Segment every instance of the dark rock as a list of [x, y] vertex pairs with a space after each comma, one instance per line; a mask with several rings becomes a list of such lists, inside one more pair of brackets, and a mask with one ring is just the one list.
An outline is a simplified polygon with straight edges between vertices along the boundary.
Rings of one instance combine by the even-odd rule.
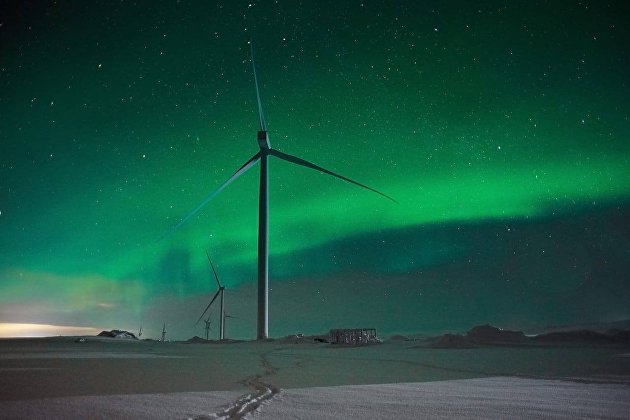
[[517, 343], [526, 341], [526, 337], [523, 332], [519, 331], [502, 330], [502, 329], [487, 324], [482, 326], [476, 326], [466, 333], [466, 337], [470, 340], [477, 343]]
[[618, 342], [625, 343], [630, 343], [630, 330], [613, 329], [606, 332], [606, 334], [616, 341]]
[[103, 337], [113, 338], [120, 339], [133, 339], [137, 340], [137, 338], [134, 334], [127, 331], [122, 330], [118, 330], [114, 329], [116, 330], [107, 331], [103, 331], [96, 336]]
[[185, 341], [188, 343], [195, 344], [200, 343], [204, 344], [209, 342], [209, 340], [207, 340], [198, 336], [195, 336]]

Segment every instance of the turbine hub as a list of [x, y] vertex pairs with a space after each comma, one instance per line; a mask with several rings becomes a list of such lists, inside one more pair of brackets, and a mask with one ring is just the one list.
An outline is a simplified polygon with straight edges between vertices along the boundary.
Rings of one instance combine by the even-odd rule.
[[268, 136], [267, 131], [266, 131], [260, 130], [262, 131], [258, 131], [257, 139], [260, 147], [262, 149], [271, 149], [271, 147]]

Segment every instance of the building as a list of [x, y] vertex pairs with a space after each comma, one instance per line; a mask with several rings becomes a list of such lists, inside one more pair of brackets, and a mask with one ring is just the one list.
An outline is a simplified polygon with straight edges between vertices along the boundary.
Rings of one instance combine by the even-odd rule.
[[331, 344], [354, 345], [362, 345], [379, 343], [381, 342], [377, 335], [375, 328], [361, 328], [359, 329], [331, 329], [329, 335], [329, 341]]

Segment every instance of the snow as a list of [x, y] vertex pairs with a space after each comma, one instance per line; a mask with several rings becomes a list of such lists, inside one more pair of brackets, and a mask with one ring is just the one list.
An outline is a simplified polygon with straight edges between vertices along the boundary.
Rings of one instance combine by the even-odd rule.
[[503, 347], [460, 349], [419, 348], [414, 342], [398, 341], [373, 346], [350, 348], [314, 343], [295, 344], [291, 341], [248, 342], [211, 345], [115, 340], [78, 342], [73, 338], [0, 340], [0, 419], [43, 418], [223, 419], [244, 417], [251, 419], [328, 419], [349, 418], [376, 419], [391, 418], [472, 419], [585, 418], [630, 419], [630, 360], [627, 347]]
[[36, 359], [107, 359], [111, 358], [122, 359], [134, 359], [157, 358], [164, 358], [171, 359], [186, 358], [186, 356], [153, 354], [149, 353], [119, 352], [115, 353], [109, 352], [100, 352], [96, 351], [82, 352], [79, 351], [70, 353], [37, 351], [39, 352], [5, 353], [0, 353], [0, 360], [13, 360]]
[[263, 400], [271, 395], [271, 389], [259, 394], [242, 395], [235, 391], [191, 392], [152, 394], [115, 395], [51, 398], [15, 401], [0, 401], [0, 419], [31, 418], [63, 419], [67, 418], [166, 419], [180, 418], [201, 419], [219, 419], [238, 418], [255, 404], [258, 408], [248, 414], [245, 418], [267, 420], [298, 419], [334, 419], [345, 418], [382, 419], [386, 418], [407, 419], [427, 418], [440, 419], [630, 419], [630, 388], [626, 385], [581, 383], [568, 381], [499, 377], [416, 383], [361, 385], [306, 388], [283, 390], [262, 405]]
[[577, 383], [568, 381], [497, 377], [487, 378], [417, 383], [325, 387], [284, 390], [270, 403], [252, 418], [273, 420], [292, 419], [336, 419], [343, 418], [384, 419], [388, 418], [405, 419], [427, 418], [434, 419], [582, 419], [604, 418], [609, 419], [630, 419], [630, 388], [626, 385]]
[[147, 419], [156, 419], [213, 418], [212, 414], [239, 397], [239, 393], [235, 391], [214, 391], [212, 392], [191, 392], [160, 394], [144, 394], [122, 395], [90, 396], [39, 399], [16, 401], [0, 401], [0, 419], [66, 419], [70, 418]]

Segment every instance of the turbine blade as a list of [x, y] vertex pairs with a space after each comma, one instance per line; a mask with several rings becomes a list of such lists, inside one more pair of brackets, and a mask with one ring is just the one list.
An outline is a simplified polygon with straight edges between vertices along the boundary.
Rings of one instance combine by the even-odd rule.
[[257, 153], [240, 168], [227, 180], [211, 193], [194, 209], [187, 215], [176, 225], [155, 241], [158, 242], [171, 235], [199, 211], [204, 206], [215, 197], [232, 182], [252, 167], [260, 159], [260, 152]]
[[195, 326], [199, 323], [212, 304], [216, 299], [218, 296], [220, 292], [220, 291], [221, 290], [217, 291], [212, 299], [203, 312], [195, 324]]
[[250, 48], [251, 58], [255, 83], [257, 99], [259, 119], [259, 127], [260, 131], [266, 131], [266, 126], [264, 116], [262, 109], [261, 101], [260, 96], [258, 84], [256, 70], [254, 58], [253, 44], [253, 40], [250, 44]]
[[213, 264], [209, 256], [209, 254], [207, 250], [206, 251], [207, 257], [209, 262], [211, 266], [217, 283], [219, 288], [221, 289], [222, 287], [219, 280], [217, 273]]
[[269, 153], [279, 158], [295, 164], [299, 165], [324, 173], [338, 178], [366, 189], [376, 193], [396, 203], [398, 203], [395, 199], [377, 190], [358, 182], [333, 172], [300, 158], [284, 153], [274, 149], [270, 149]]

